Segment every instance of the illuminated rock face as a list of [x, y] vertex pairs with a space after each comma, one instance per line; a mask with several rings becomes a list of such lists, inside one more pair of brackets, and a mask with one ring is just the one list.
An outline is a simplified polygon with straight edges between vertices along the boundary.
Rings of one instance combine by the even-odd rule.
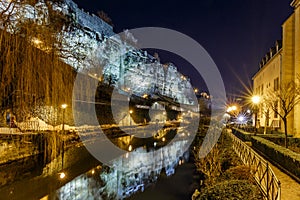
[[[98, 68], [94, 74], [99, 74], [99, 65], [101, 66], [99, 77], [102, 77], [105, 83], [114, 85], [119, 89], [128, 93], [140, 96], [147, 94], [159, 93], [171, 98], [180, 103], [187, 104], [191, 104], [195, 103], [192, 99], [193, 91], [192, 87], [188, 79], [178, 72], [176, 66], [170, 63], [163, 65], [157, 61], [157, 59], [150, 55], [145, 51], [138, 50], [129, 44], [135, 40], [128, 31], [124, 31], [124, 38], [114, 34], [111, 27], [96, 16], [90, 16], [78, 9], [76, 5], [71, 1], [67, 0], [71, 8], [76, 11], [74, 14], [76, 21], [82, 26], [85, 33], [91, 36], [86, 43], [94, 44], [90, 46], [90, 52], [87, 52], [91, 57], [86, 60], [93, 60], [98, 66], [89, 66]], [[94, 31], [87, 31], [86, 28]]]
[[77, 23], [83, 27], [90, 29], [90, 32], [93, 32], [99, 34], [103, 34], [107, 36], [111, 36], [114, 35], [113, 29], [112, 26], [111, 26], [102, 20], [98, 17], [92, 14], [93, 15], [90, 15], [82, 10], [83, 9], [79, 9], [77, 5], [71, 0], [65, 0], [66, 5], [66, 9], [67, 7], [69, 11], [68, 11], [74, 18]]
[[[72, 21], [73, 27], [66, 30], [58, 34], [58, 37], [62, 38], [61, 52], [60, 53], [63, 61], [77, 69], [79, 72], [88, 73], [103, 82], [116, 87], [120, 93], [134, 94], [138, 96], [157, 94], [158, 93], [168, 97], [179, 103], [190, 105], [195, 104], [193, 89], [188, 78], [179, 73], [175, 65], [171, 64], [162, 64], [155, 58], [144, 51], [135, 48], [136, 39], [127, 31], [124, 32], [124, 38], [117, 35], [113, 32], [113, 28], [97, 16], [88, 14], [82, 10], [71, 0], [64, 0], [64, 3], [60, 4], [53, 3], [53, 8], [68, 16]], [[23, 12], [26, 19], [35, 20], [37, 24], [49, 23], [48, 15], [48, 11], [43, 0], [41, 0], [35, 5], [23, 5], [23, 8], [19, 7]], [[0, 5], [0, 11], [5, 9], [5, 5], [8, 5], [9, 0], [4, 0], [5, 4]], [[70, 46], [74, 47], [74, 44], [81, 44], [70, 50]]]

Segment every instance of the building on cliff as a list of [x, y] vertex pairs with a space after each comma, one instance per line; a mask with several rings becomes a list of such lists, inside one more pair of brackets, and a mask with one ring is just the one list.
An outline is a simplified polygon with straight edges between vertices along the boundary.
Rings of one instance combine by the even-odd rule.
[[[9, 26], [5, 27], [6, 31], [12, 33], [18, 33], [19, 29], [18, 17], [22, 23], [29, 23], [33, 22], [41, 27], [41, 29], [49, 27], [53, 20], [53, 16], [50, 12], [57, 12], [67, 17], [68, 26], [61, 25], [61, 30], [57, 29], [55, 34], [59, 41], [59, 44], [54, 44], [55, 47], [59, 46], [59, 52], [57, 52], [63, 62], [73, 67], [77, 73], [87, 74], [96, 79], [109, 85], [113, 85], [120, 93], [139, 96], [158, 94], [170, 98], [175, 102], [187, 105], [196, 105], [195, 96], [192, 86], [189, 79], [178, 71], [175, 65], [171, 63], [163, 64], [145, 51], [138, 49], [133, 45], [136, 41], [129, 31], [124, 31], [123, 37], [114, 33], [112, 27], [97, 16], [93, 14], [89, 14], [80, 8], [71, 0], [52, 1], [48, 0], [28, 1], [16, 1], [4, 0], [0, 2], [0, 13], [2, 17], [1, 25], [2, 29], [6, 20], [10, 21]], [[51, 47], [46, 45], [42, 33], [30, 38], [30, 43], [35, 47], [47, 53]], [[19, 88], [10, 87], [13, 88], [8, 91], [8, 95], [13, 94], [13, 90], [19, 90]]]

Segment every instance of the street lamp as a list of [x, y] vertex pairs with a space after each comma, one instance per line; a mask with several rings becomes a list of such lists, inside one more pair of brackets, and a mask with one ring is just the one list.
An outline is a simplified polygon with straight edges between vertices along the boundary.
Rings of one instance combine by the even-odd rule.
[[197, 95], [198, 92], [198, 89], [196, 88], [195, 87], [194, 91]]
[[64, 134], [64, 128], [65, 114], [65, 109], [67, 108], [67, 104], [62, 104], [61, 107], [63, 110], [62, 124], [62, 131]]
[[228, 112], [226, 113], [236, 112], [238, 108], [237, 107], [236, 105], [231, 105], [233, 106], [229, 106], [226, 111]]
[[130, 115], [129, 114], [130, 122], [130, 127], [132, 124], [131, 114], [133, 113], [133, 110], [131, 110], [129, 111]]
[[[61, 107], [63, 109], [62, 124], [62, 131], [63, 135], [65, 133], [64, 129], [65, 113], [65, 109], [67, 108], [67, 104], [62, 104]], [[61, 149], [62, 147], [61, 155], [62, 167], [63, 169], [64, 161], [64, 140], [63, 138], [62, 142], [61, 146], [62, 145]], [[60, 177], [62, 180], [65, 176], [65, 174], [63, 173], [61, 173]]]
[[64, 174], [66, 173], [63, 172], [59, 173], [59, 175], [60, 179], [64, 179], [66, 175]]
[[252, 102], [255, 104], [259, 104], [260, 100], [260, 96], [256, 95], [252, 97]]
[[254, 96], [253, 96], [251, 100], [252, 100], [252, 102], [254, 105], [254, 113], [255, 117], [254, 121], [255, 133], [257, 132], [257, 117], [258, 109], [258, 105], [260, 102], [260, 96], [256, 95]]

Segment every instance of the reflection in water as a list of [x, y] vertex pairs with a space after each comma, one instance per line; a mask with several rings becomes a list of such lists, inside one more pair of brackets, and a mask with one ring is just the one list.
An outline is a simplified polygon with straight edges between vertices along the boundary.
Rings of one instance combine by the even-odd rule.
[[183, 163], [184, 161], [188, 159], [188, 155], [185, 151], [188, 144], [188, 140], [177, 140], [179, 141], [174, 141], [168, 145], [156, 150], [147, 151], [147, 148], [141, 147], [133, 150], [114, 160], [112, 168], [99, 166], [91, 170], [85, 174], [79, 176], [59, 189], [55, 192], [44, 198], [45, 199], [61, 199], [65, 200], [84, 199], [122, 199], [127, 197], [138, 191], [143, 191], [145, 187], [156, 181], [163, 169], [167, 176], [174, 174], [176, 166]]

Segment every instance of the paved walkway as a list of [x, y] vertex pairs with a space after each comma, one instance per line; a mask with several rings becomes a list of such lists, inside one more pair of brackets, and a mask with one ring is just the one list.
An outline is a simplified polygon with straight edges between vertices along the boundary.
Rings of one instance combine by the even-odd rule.
[[[281, 183], [281, 200], [300, 200], [300, 183], [296, 182], [295, 180], [285, 173], [271, 163], [270, 162], [266, 157], [264, 157], [268, 162], [270, 167], [271, 167], [275, 174], [277, 178]], [[255, 149], [252, 150], [256, 151]], [[256, 152], [259, 153], [261, 152]]]
[[300, 200], [300, 184], [293, 179], [289, 176], [276, 167], [270, 163], [269, 163], [277, 178], [280, 180], [281, 184], [281, 200]]

